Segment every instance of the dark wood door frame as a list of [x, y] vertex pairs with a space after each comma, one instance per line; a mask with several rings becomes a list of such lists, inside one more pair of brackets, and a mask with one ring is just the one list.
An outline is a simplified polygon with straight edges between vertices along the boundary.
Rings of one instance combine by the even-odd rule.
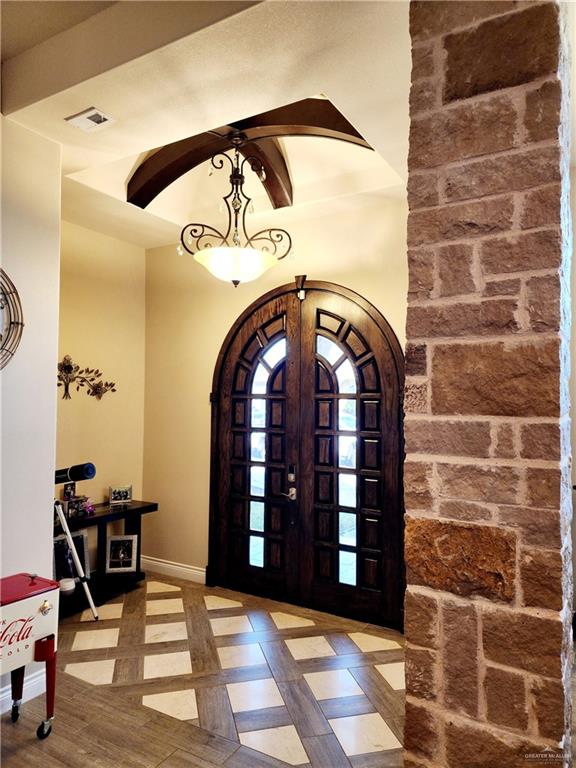
[[[232, 346], [247, 321], [257, 312], [272, 301], [290, 294], [296, 295], [298, 288], [294, 283], [281, 286], [260, 297], [241, 314], [228, 333], [219, 353], [214, 372], [211, 399], [212, 406], [211, 423], [211, 457], [209, 559], [206, 575], [206, 584], [234, 587], [226, 575], [226, 545], [220, 536], [221, 492], [219, 487], [221, 464], [219, 438], [222, 425], [219, 404], [219, 394], [224, 386], [223, 375], [226, 360]], [[394, 609], [395, 618], [387, 620], [388, 625], [401, 629], [403, 622], [403, 596], [405, 580], [403, 562], [403, 501], [402, 478], [403, 449], [402, 426], [402, 401], [404, 389], [404, 356], [396, 335], [382, 314], [364, 298], [350, 289], [329, 282], [311, 281], [305, 283], [304, 289], [331, 294], [346, 298], [362, 309], [376, 325], [386, 341], [394, 363], [390, 376], [394, 382], [394, 396], [398, 398], [397, 419], [398, 443], [396, 508], [391, 511], [397, 523], [397, 530], [398, 556], [402, 571], [396, 575], [397, 604]], [[258, 589], [255, 593], [278, 599], [284, 598], [273, 585], [269, 588]], [[351, 611], [343, 604], [335, 607], [334, 612], [359, 618], [358, 612]], [[296, 598], [290, 596], [290, 602], [314, 607], [314, 603], [301, 596]]]

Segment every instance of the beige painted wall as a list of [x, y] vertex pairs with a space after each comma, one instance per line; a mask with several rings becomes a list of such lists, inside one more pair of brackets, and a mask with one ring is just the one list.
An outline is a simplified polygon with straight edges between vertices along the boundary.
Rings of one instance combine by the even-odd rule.
[[2, 398], [2, 514], [1, 576], [24, 571], [52, 576], [52, 513], [55, 458], [56, 385], [60, 240], [60, 146], [2, 117], [2, 266], [15, 284], [21, 299], [25, 325], [21, 343], [15, 355], [1, 374]]
[[146, 374], [144, 476], [144, 496], [160, 503], [160, 511], [145, 519], [143, 553], [163, 560], [205, 568], [207, 560], [210, 459], [210, 412], [209, 397], [215, 362], [226, 333], [239, 315], [251, 302], [272, 288], [292, 281], [296, 274], [307, 274], [308, 278], [335, 282], [357, 291], [377, 306], [391, 324], [403, 345], [407, 293], [406, 225], [407, 207], [402, 201], [368, 198], [363, 205], [352, 205], [344, 199], [334, 216], [316, 219], [314, 205], [306, 208], [306, 217], [292, 215], [285, 224], [293, 236], [296, 256], [289, 257], [256, 281], [234, 288], [213, 278], [190, 257], [178, 257], [173, 246], [148, 251], [146, 277]]
[[82, 367], [100, 368], [105, 380], [117, 382], [117, 392], [106, 393], [100, 401], [87, 395], [85, 391], [72, 389], [70, 400], [62, 400], [62, 389], [58, 390], [57, 461], [59, 468], [90, 460], [96, 465], [97, 473], [95, 479], [78, 484], [78, 492], [84, 493], [98, 502], [105, 500], [110, 485], [133, 484], [134, 499], [142, 496], [144, 413], [145, 294], [145, 253], [142, 248], [63, 221], [62, 237], [59, 360], [67, 353]]

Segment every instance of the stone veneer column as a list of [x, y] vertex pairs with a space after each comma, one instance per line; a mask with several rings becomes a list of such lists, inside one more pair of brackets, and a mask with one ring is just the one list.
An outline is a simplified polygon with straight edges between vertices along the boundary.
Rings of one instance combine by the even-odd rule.
[[567, 93], [562, 20], [557, 4], [502, 2], [411, 2], [410, 25], [413, 50], [409, 168], [409, 303], [407, 324], [406, 451], [405, 477], [407, 589], [406, 600], [407, 673], [405, 767], [504, 768], [531, 764], [525, 757], [563, 742], [569, 752], [572, 576], [571, 572], [568, 387], [570, 217], [568, 195]]

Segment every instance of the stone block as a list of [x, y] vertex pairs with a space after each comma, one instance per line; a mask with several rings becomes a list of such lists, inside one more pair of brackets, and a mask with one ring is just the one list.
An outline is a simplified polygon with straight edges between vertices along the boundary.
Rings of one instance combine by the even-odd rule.
[[561, 86], [559, 80], [544, 82], [540, 87], [527, 93], [526, 98], [526, 107], [524, 117], [524, 124], [529, 141], [542, 141], [548, 139], [558, 139], [558, 134], [560, 122], [561, 94]]
[[422, 78], [431, 77], [434, 73], [434, 48], [432, 42], [427, 44], [412, 46], [412, 67], [411, 78], [413, 82]]
[[448, 35], [444, 41], [446, 56], [446, 68], [444, 90], [444, 101], [448, 102], [527, 83], [557, 71], [560, 36], [558, 9], [552, 2], [527, 8], [521, 12], [488, 20], [471, 29]]
[[426, 344], [415, 344], [409, 343], [406, 345], [405, 356], [405, 371], [407, 376], [427, 375], [427, 361]]
[[469, 414], [523, 417], [540, 416], [558, 416], [560, 397], [560, 354], [558, 339], [543, 339], [539, 342], [531, 341], [513, 343], [493, 342], [437, 345], [434, 350], [431, 363], [432, 414]]
[[492, 16], [515, 10], [518, 6], [518, 2], [511, 0], [504, 1], [498, 0], [488, 3], [480, 1], [470, 1], [466, 0], [455, 3], [449, 0], [442, 0], [432, 3], [427, 0], [418, 0], [410, 3], [410, 32], [412, 39], [423, 40], [450, 32], [455, 28], [465, 26]]
[[559, 275], [555, 274], [530, 278], [527, 282], [527, 306], [531, 328], [536, 332], [558, 331], [560, 327], [560, 295], [561, 289]]
[[439, 94], [438, 89], [439, 85], [437, 79], [424, 79], [412, 83], [410, 91], [409, 102], [410, 114], [413, 115], [432, 109], [438, 104], [439, 98]]
[[501, 197], [459, 204], [453, 206], [411, 211], [408, 218], [408, 242], [410, 246], [418, 246], [453, 240], [474, 238], [503, 233], [512, 227], [514, 205], [511, 197]]
[[[563, 638], [563, 627], [560, 618], [553, 619], [508, 609], [488, 609], [483, 612], [483, 646], [486, 659], [507, 666], [550, 677], [559, 677], [561, 672], [561, 654]], [[558, 590], [562, 589], [559, 583]]]
[[469, 715], [474, 718], [478, 715], [479, 685], [478, 654], [478, 622], [474, 606], [465, 606], [450, 602], [445, 602], [442, 609], [443, 639], [442, 658], [444, 686], [444, 705], [451, 710]]
[[517, 112], [510, 97], [500, 95], [489, 99], [438, 111], [411, 121], [408, 164], [410, 171], [422, 170], [466, 159], [508, 150], [518, 145], [517, 128]]
[[551, 226], [558, 226], [560, 223], [561, 199], [561, 188], [559, 184], [549, 186], [526, 193], [522, 211], [520, 225], [522, 229]]
[[509, 506], [505, 505], [499, 507], [499, 520], [503, 525], [519, 529], [524, 544], [547, 547], [559, 547], [561, 543], [561, 533], [559, 511], [546, 509], [533, 509], [523, 506]]
[[439, 505], [439, 517], [471, 522], [478, 521], [486, 521], [491, 520], [493, 516], [490, 507], [478, 503], [461, 501], [449, 500], [446, 501], [442, 500]]
[[408, 205], [410, 210], [438, 205], [439, 201], [439, 192], [438, 177], [437, 172], [416, 173], [410, 174], [407, 184]]
[[519, 296], [521, 284], [519, 279], [506, 279], [504, 280], [491, 280], [486, 282], [484, 288], [483, 295], [487, 297], [498, 296]]
[[406, 414], [424, 414], [429, 412], [428, 397], [428, 386], [426, 382], [416, 382], [407, 380], [405, 385], [404, 398], [404, 410]]
[[412, 697], [428, 700], [435, 700], [437, 695], [436, 687], [436, 652], [432, 650], [411, 647], [410, 645], [405, 645], [405, 661], [406, 689]]
[[558, 423], [529, 423], [521, 426], [520, 434], [521, 450], [521, 457], [529, 459], [554, 460], [560, 460], [560, 428]]
[[407, 641], [414, 645], [435, 648], [438, 643], [438, 601], [431, 597], [413, 591], [409, 586], [405, 594], [405, 621], [404, 632]]
[[526, 470], [527, 502], [528, 506], [533, 507], [553, 509], [559, 508], [560, 502], [561, 478], [561, 473], [559, 469], [551, 468], [542, 468], [528, 467]]
[[494, 456], [497, 458], [512, 458], [516, 456], [516, 452], [514, 440], [514, 434], [512, 425], [508, 424], [500, 424], [496, 430], [496, 442], [494, 452]]
[[541, 678], [537, 678], [532, 681], [531, 694], [539, 732], [540, 736], [559, 742], [564, 734], [564, 714], [565, 696], [562, 681]]
[[540, 754], [542, 750], [541, 743], [531, 741], [527, 738], [519, 736], [515, 738], [511, 734], [502, 732], [498, 736], [481, 724], [477, 725], [448, 721], [446, 729], [446, 761], [442, 764], [443, 768], [526, 768], [526, 754]]
[[516, 318], [517, 300], [508, 298], [433, 306], [409, 306], [407, 314], [407, 336], [411, 338], [481, 336], [499, 335], [518, 332], [519, 328]]
[[464, 596], [479, 595], [491, 600], [508, 602], [514, 598], [515, 590], [516, 537], [512, 532], [488, 526], [461, 524], [422, 518], [406, 518], [405, 551], [408, 583], [422, 585]]
[[519, 493], [520, 477], [520, 470], [514, 467], [500, 466], [485, 466], [474, 464], [461, 465], [455, 464], [438, 464], [438, 472], [440, 484], [439, 495], [444, 498], [457, 499], [490, 503], [510, 504], [516, 501]]
[[408, 251], [408, 262], [409, 282], [408, 293], [409, 299], [422, 299], [430, 297], [434, 287], [434, 251], [426, 249], [413, 249]]
[[457, 201], [525, 189], [559, 181], [560, 177], [560, 156], [559, 147], [555, 145], [547, 147], [518, 152], [467, 163], [463, 165], [447, 169], [445, 180], [445, 194], [448, 201]]
[[472, 270], [472, 262], [473, 250], [472, 246], [464, 244], [452, 244], [438, 249], [437, 259], [439, 280], [438, 295], [442, 297], [472, 293], [476, 291]]
[[526, 730], [528, 722], [528, 718], [524, 676], [510, 671], [488, 666], [484, 681], [484, 688], [486, 699], [488, 720], [498, 725], [520, 730]]
[[405, 750], [412, 753], [418, 757], [433, 759], [436, 754], [438, 749], [439, 731], [439, 724], [435, 716], [430, 711], [423, 707], [417, 705], [410, 701], [406, 701], [406, 716], [404, 734], [404, 746]]
[[562, 607], [562, 576], [563, 568], [561, 555], [558, 550], [530, 549], [523, 549], [521, 553], [520, 570], [523, 598], [523, 604], [530, 607], [547, 608], [560, 611]]
[[407, 453], [423, 453], [465, 456], [488, 457], [490, 445], [490, 422], [434, 421], [419, 419], [417, 421], [405, 420], [404, 429]]
[[485, 274], [499, 274], [522, 271], [559, 268], [561, 260], [561, 238], [559, 229], [551, 229], [542, 231], [525, 233], [513, 238], [498, 238], [489, 240], [482, 243], [480, 257], [481, 265]]
[[426, 510], [432, 505], [432, 492], [431, 488], [432, 478], [432, 465], [425, 462], [415, 462], [407, 461], [404, 465], [404, 497], [405, 505], [407, 510]]

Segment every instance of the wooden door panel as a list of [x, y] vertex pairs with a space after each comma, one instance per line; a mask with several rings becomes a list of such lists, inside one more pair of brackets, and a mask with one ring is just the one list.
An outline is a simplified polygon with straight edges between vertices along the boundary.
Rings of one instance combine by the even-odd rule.
[[[283, 286], [250, 307], [231, 330], [220, 355], [215, 376], [213, 418], [210, 557], [208, 581], [389, 625], [400, 626], [403, 591], [401, 462], [402, 458], [401, 415], [403, 360], [397, 340], [380, 314], [354, 293], [330, 284], [307, 283], [303, 302], [293, 287]], [[290, 485], [297, 489], [297, 501], [289, 501], [285, 496]], [[281, 340], [286, 341], [285, 358], [275, 354], [283, 348]]]

